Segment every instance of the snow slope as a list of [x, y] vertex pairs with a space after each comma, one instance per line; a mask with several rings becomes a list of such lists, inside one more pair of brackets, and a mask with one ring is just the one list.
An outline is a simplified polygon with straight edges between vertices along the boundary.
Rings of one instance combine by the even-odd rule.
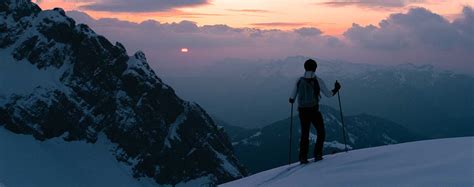
[[0, 127], [0, 184], [7, 186], [156, 186], [155, 182], [148, 178], [143, 178], [139, 181], [133, 178], [131, 170], [124, 165], [118, 162], [115, 156], [111, 155], [109, 150], [115, 146], [103, 136], [94, 144], [83, 141], [66, 142], [60, 138], [55, 138], [44, 141], [37, 141], [32, 136], [16, 134]]
[[302, 166], [296, 163], [289, 166], [284, 166], [266, 171], [238, 180], [221, 185], [223, 187], [258, 186], [323, 186], [327, 187], [334, 186], [474, 186], [474, 137], [463, 137], [459, 138], [441, 139], [400, 144], [356, 150], [346, 153], [342, 153], [326, 156], [322, 162], [312, 163], [308, 165]]

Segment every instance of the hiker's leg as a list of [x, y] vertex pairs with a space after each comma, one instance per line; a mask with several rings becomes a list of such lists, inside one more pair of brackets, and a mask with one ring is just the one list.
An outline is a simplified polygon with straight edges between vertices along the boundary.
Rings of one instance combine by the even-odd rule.
[[305, 109], [299, 109], [299, 116], [301, 124], [301, 133], [300, 142], [299, 159], [302, 160], [306, 160], [307, 158], [308, 149], [309, 145], [309, 140], [310, 120], [310, 113]]
[[319, 111], [315, 111], [313, 114], [312, 122], [316, 129], [317, 133], [317, 138], [314, 151], [314, 156], [322, 156], [323, 154], [323, 147], [325, 139], [325, 128], [323, 119], [322, 115]]

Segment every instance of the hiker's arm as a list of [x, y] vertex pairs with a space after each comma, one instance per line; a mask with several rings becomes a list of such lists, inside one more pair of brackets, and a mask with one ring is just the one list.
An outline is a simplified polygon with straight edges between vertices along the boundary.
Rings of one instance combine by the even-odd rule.
[[320, 86], [320, 91], [327, 97], [331, 97], [335, 95], [335, 93], [334, 93], [328, 89], [324, 81], [318, 77], [317, 79]]
[[295, 100], [297, 95], [297, 88], [298, 90], [297, 86], [299, 79], [298, 79], [294, 85], [294, 87], [291, 94], [289, 99], [290, 103], [294, 103]]

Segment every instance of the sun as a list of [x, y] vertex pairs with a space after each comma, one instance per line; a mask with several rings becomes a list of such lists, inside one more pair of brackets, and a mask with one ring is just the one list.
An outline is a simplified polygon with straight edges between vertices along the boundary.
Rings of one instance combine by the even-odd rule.
[[189, 51], [188, 48], [181, 48], [181, 52], [183, 53], [187, 53]]

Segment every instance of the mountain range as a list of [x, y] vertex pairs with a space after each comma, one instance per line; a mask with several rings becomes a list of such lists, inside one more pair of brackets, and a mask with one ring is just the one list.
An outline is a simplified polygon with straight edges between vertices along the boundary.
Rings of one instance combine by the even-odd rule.
[[[431, 138], [466, 136], [474, 135], [474, 98], [474, 76], [447, 71], [428, 65], [416, 65], [412, 64], [390, 65], [381, 63], [376, 65], [341, 61], [320, 59], [315, 58], [319, 64], [315, 74], [323, 79], [330, 90], [337, 79], [342, 85], [341, 93], [341, 103], [345, 114], [355, 115], [364, 113], [381, 117], [398, 123], [415, 132]], [[257, 60], [229, 59], [217, 62], [208, 66], [194, 69], [189, 72], [183, 71], [179, 73], [164, 72], [163, 78], [171, 83], [177, 91], [185, 98], [199, 102], [210, 114], [229, 123], [230, 125], [248, 128], [262, 127], [289, 115], [288, 97], [296, 81], [304, 72], [303, 63], [310, 57], [298, 56], [277, 60]], [[338, 107], [338, 99], [322, 97], [321, 103], [334, 107]], [[240, 97], [229, 97], [236, 94]]]
[[[288, 163], [289, 139], [291, 117], [273, 123], [262, 128], [246, 129], [240, 127], [230, 126], [220, 121], [216, 121], [230, 136], [238, 159], [248, 168], [251, 173], [259, 172], [283, 165]], [[347, 131], [346, 136], [347, 146], [348, 150], [358, 149], [406, 142], [424, 139], [426, 138], [398, 124], [386, 119], [366, 114], [344, 116], [344, 122]], [[326, 140], [324, 146], [324, 154], [331, 154], [344, 151], [345, 147], [343, 133], [342, 124], [339, 111], [327, 106], [322, 105], [320, 109], [324, 119], [326, 134]], [[300, 131], [300, 122], [298, 116], [294, 116], [293, 120], [292, 141], [292, 161], [298, 161], [298, 154]], [[314, 127], [311, 127], [310, 138], [310, 146], [309, 157], [311, 157], [312, 150], [317, 137]]]

